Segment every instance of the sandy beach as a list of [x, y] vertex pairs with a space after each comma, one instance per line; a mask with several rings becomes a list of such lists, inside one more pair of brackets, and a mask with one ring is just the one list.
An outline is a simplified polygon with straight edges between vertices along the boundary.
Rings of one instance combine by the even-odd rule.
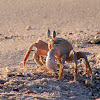
[[[100, 0], [26, 0], [0, 0], [0, 100], [96, 100], [100, 98], [100, 43], [89, 43], [89, 41], [100, 38]], [[90, 82], [90, 76], [87, 74], [86, 76], [82, 76], [83, 71], [84, 67], [83, 65], [79, 65], [78, 78], [76, 83], [73, 82], [73, 69], [74, 63], [66, 63], [66, 66], [73, 66], [70, 68], [66, 68], [60, 81], [57, 81], [57, 77], [53, 77], [45, 72], [44, 71], [38, 72], [36, 69], [40, 67], [35, 63], [33, 59], [33, 55], [36, 51], [35, 46], [29, 56], [28, 60], [26, 62], [26, 73], [29, 72], [32, 76], [18, 76], [19, 73], [23, 73], [23, 60], [27, 50], [34, 43], [39, 40], [43, 40], [43, 41], [47, 42], [47, 31], [49, 28], [53, 33], [54, 29], [57, 33], [57, 37], [60, 37], [66, 39], [71, 43], [73, 47], [76, 52], [78, 51], [87, 52], [86, 54], [88, 58], [91, 67], [93, 71], [93, 83]], [[6, 69], [7, 67], [17, 69], [13, 72], [13, 76], [9, 76]], [[86, 84], [86, 80], [89, 81], [88, 85]]]

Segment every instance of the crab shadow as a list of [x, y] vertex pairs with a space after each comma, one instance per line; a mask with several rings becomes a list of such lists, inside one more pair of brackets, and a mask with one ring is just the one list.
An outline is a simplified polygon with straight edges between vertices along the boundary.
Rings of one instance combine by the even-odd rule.
[[[82, 83], [82, 81], [78, 81], [78, 83], [74, 83], [73, 80], [73, 73], [72, 75], [69, 71], [68, 73], [64, 70], [62, 77], [60, 81], [57, 81], [58, 75], [54, 77], [46, 73], [42, 72], [39, 73], [35, 72], [34, 75], [29, 76], [31, 77], [15, 77], [17, 76], [10, 77], [8, 81], [5, 82], [11, 82], [11, 85], [8, 85], [6, 90], [4, 91], [7, 93], [9, 93], [13, 91], [17, 93], [22, 93], [22, 100], [30, 98], [31, 99], [48, 100], [47, 98], [54, 100], [62, 100], [60, 99], [65, 98], [69, 100], [71, 99], [69, 98], [77, 99], [81, 94], [79, 93], [83, 93], [82, 94], [86, 95], [84, 92], [80, 92], [82, 87], [86, 88]], [[87, 93], [86, 91], [87, 94], [89, 90], [87, 89], [86, 89]], [[82, 76], [78, 75], [79, 78], [82, 78], [80, 77]], [[17, 87], [16, 85], [17, 83]], [[15, 97], [15, 94], [14, 95]], [[24, 94], [26, 95], [23, 95]]]
[[[47, 97], [51, 99], [51, 97], [58, 99], [56, 100], [61, 100], [63, 98], [69, 99], [73, 97], [73, 99], [78, 99], [78, 96], [80, 96], [82, 92], [82, 96], [83, 94], [86, 95], [89, 91], [88, 87], [87, 90], [86, 88], [83, 84], [83, 82], [78, 81], [78, 84], [77, 82], [73, 82], [73, 75], [68, 73], [66, 75], [65, 72], [66, 74], [65, 70], [64, 73], [60, 81], [57, 81], [58, 76], [55, 77], [41, 73], [39, 74], [41, 75], [34, 74], [36, 75], [32, 76], [34, 78], [29, 81], [31, 81], [31, 85], [29, 82], [26, 86], [28, 91], [29, 90], [34, 92], [33, 93], [44, 95], [46, 94], [49, 96]], [[81, 92], [81, 88], [83, 89], [84, 87], [86, 90], [87, 92], [84, 93], [84, 92], [85, 91]], [[49, 100], [47, 99], [43, 98], [45, 99], [43, 100]], [[80, 78], [79, 74], [78, 77]], [[50, 95], [53, 94], [52, 96]], [[78, 90], [79, 88], [80, 90]], [[38, 96], [37, 98], [39, 98]]]

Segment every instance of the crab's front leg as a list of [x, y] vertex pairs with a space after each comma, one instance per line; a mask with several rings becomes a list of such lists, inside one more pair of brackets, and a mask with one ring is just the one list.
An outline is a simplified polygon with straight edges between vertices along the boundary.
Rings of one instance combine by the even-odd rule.
[[62, 58], [62, 61], [60, 57], [58, 60], [60, 62], [60, 66], [59, 73], [58, 82], [61, 78], [63, 73], [63, 70], [65, 66], [64, 66], [66, 58], [66, 56], [65, 54]]
[[[47, 55], [48, 49], [48, 44], [45, 42], [41, 40], [39, 40], [39, 41], [31, 45], [27, 52], [26, 52], [23, 63], [24, 70], [25, 68], [25, 63], [29, 55], [32, 50], [33, 46], [37, 48], [37, 51], [34, 56], [35, 61], [41, 66], [43, 62], [44, 66], [45, 65], [43, 61], [43, 56]], [[40, 60], [41, 57], [42, 63], [38, 60]]]
[[74, 83], [76, 81], [77, 73], [77, 56], [75, 51], [73, 50], [71, 50], [68, 57], [65, 59], [69, 61], [74, 61], [75, 66], [74, 67], [75, 71], [74, 76], [74, 81], [73, 79]]
[[[42, 68], [40, 69], [45, 69], [43, 70], [47, 71], [47, 69], [43, 60], [43, 56], [47, 56], [47, 51], [45, 50], [40, 50], [42, 49], [38, 50], [37, 51], [34, 55], [34, 60], [36, 63], [38, 65]], [[43, 62], [40, 62], [40, 58], [41, 60]]]
[[[48, 57], [51, 58], [48, 60], [49, 62], [48, 67], [53, 69], [53, 70], [58, 71], [56, 70], [56, 64], [55, 64], [55, 55], [57, 57], [57, 59], [60, 62], [59, 77], [58, 77], [58, 82], [60, 80], [63, 73], [63, 70], [65, 66], [64, 66], [65, 60], [66, 60], [66, 55], [63, 56], [63, 57], [60, 56], [62, 54], [60, 54], [60, 51], [57, 49], [54, 48], [54, 49], [52, 49], [48, 53]], [[52, 60], [50, 60], [52, 58]], [[52, 66], [52, 64], [54, 65]], [[63, 58], [61, 59], [61, 58]], [[53, 63], [51, 64], [51, 63]]]
[[25, 68], [25, 63], [32, 49], [34, 45], [35, 44], [32, 44], [26, 53], [24, 58], [23, 65], [24, 70]]

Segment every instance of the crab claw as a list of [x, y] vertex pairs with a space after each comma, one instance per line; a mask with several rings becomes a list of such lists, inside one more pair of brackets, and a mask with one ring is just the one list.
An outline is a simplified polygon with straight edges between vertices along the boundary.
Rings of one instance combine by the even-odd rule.
[[50, 49], [48, 52], [46, 59], [46, 66], [49, 71], [53, 72], [53, 73], [57, 71], [56, 68], [56, 66], [54, 54], [54, 49]]

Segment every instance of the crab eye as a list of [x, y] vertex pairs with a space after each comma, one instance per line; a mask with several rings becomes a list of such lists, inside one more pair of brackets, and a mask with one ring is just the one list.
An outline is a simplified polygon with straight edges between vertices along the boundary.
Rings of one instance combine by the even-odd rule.
[[50, 36], [50, 30], [48, 28], [47, 35], [49, 38]]
[[57, 37], [56, 36], [56, 32], [54, 30], [53, 32], [53, 38]]

